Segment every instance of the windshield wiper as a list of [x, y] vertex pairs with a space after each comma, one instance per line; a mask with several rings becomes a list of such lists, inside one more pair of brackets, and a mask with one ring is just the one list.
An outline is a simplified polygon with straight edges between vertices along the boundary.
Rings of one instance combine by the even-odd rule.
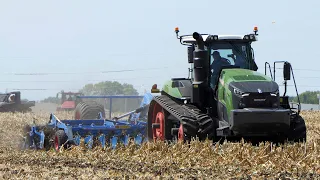
[[[235, 50], [239, 55], [240, 53], [240, 55], [244, 60], [245, 58], [245, 62], [250, 64], [251, 62], [248, 60], [250, 60], [249, 57], [245, 57], [241, 50], [236, 46], [232, 43], [230, 42], [228, 42]], [[256, 64], [254, 61], [252, 62], [253, 64], [254, 67], [253, 67], [256, 71], [258, 69]]]
[[236, 52], [242, 56], [242, 58], [243, 58], [248, 62], [249, 62], [248, 58], [244, 56], [245, 55], [241, 52], [243, 51], [240, 51], [240, 49], [232, 43], [231, 42], [227, 42], [233, 47], [233, 50], [234, 48]]

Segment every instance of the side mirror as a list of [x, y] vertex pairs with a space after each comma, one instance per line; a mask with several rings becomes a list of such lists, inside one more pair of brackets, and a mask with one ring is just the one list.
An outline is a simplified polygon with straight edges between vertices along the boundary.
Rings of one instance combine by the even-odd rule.
[[283, 74], [284, 80], [290, 80], [291, 78], [291, 64], [289, 62], [285, 62], [284, 65], [283, 70]]
[[188, 63], [193, 63], [193, 56], [194, 46], [189, 46], [187, 50], [188, 50]]

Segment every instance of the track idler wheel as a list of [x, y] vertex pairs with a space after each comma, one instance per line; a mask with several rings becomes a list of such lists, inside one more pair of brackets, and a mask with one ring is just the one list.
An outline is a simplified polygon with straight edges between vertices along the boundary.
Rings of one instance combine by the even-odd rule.
[[185, 128], [183, 124], [181, 122], [178, 128], [172, 128], [172, 134], [178, 142], [183, 142], [183, 143], [187, 142], [191, 140], [191, 138], [187, 136], [187, 134], [185, 132]]
[[184, 142], [185, 138], [185, 133], [184, 132], [183, 125], [181, 122], [178, 132], [178, 141]]

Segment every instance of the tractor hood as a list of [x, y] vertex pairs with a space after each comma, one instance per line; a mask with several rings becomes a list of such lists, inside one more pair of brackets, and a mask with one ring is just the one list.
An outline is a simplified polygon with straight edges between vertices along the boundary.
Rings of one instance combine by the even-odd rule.
[[61, 106], [61, 108], [66, 109], [64, 108], [68, 109], [71, 108], [75, 108], [75, 102], [73, 101], [65, 101]]
[[256, 82], [252, 81], [250, 82], [246, 81], [244, 82], [230, 82], [229, 84], [229, 88], [231, 91], [232, 92], [239, 91], [239, 93], [276, 93], [274, 94], [278, 93], [279, 86], [278, 85], [278, 84], [272, 81], [267, 82], [269, 81]]
[[246, 69], [224, 69], [222, 72], [223, 76], [229, 80], [234, 81], [232, 82], [237, 82], [254, 81], [260, 81], [258, 82], [265, 81], [271, 81], [273, 80], [269, 77], [261, 73], [254, 71]]
[[231, 91], [231, 92], [238, 91], [245, 93], [263, 93], [268, 92], [275, 93], [277, 92], [279, 88], [278, 84], [274, 82], [271, 78], [261, 73], [255, 71], [244, 69], [224, 69], [222, 72], [223, 78], [227, 85]]

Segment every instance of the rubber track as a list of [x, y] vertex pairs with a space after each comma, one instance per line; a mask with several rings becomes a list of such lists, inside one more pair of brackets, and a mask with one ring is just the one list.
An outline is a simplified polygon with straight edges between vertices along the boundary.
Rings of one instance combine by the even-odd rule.
[[202, 139], [208, 135], [211, 136], [213, 126], [213, 120], [207, 115], [203, 113], [195, 106], [187, 104], [188, 105], [182, 104], [182, 105], [176, 102], [167, 96], [163, 95], [159, 95], [161, 96], [156, 96], [154, 97], [154, 101], [155, 101], [171, 114], [183, 123], [185, 128], [186, 128], [187, 132], [186, 132], [188, 136], [193, 137], [197, 136], [201, 139]]
[[293, 123], [293, 127], [290, 128], [291, 131], [289, 140], [297, 142], [302, 141], [306, 141], [306, 127], [304, 119], [299, 115], [295, 116], [292, 116], [292, 118], [291, 122]]
[[192, 114], [195, 116], [198, 122], [199, 128], [198, 132], [199, 134], [199, 138], [200, 140], [204, 140], [207, 138], [211, 139], [211, 140], [215, 138], [216, 127], [214, 126], [214, 122], [212, 118], [206, 114], [202, 113], [196, 106], [189, 104], [185, 105], [182, 106], [188, 106], [189, 109], [191, 109]]

